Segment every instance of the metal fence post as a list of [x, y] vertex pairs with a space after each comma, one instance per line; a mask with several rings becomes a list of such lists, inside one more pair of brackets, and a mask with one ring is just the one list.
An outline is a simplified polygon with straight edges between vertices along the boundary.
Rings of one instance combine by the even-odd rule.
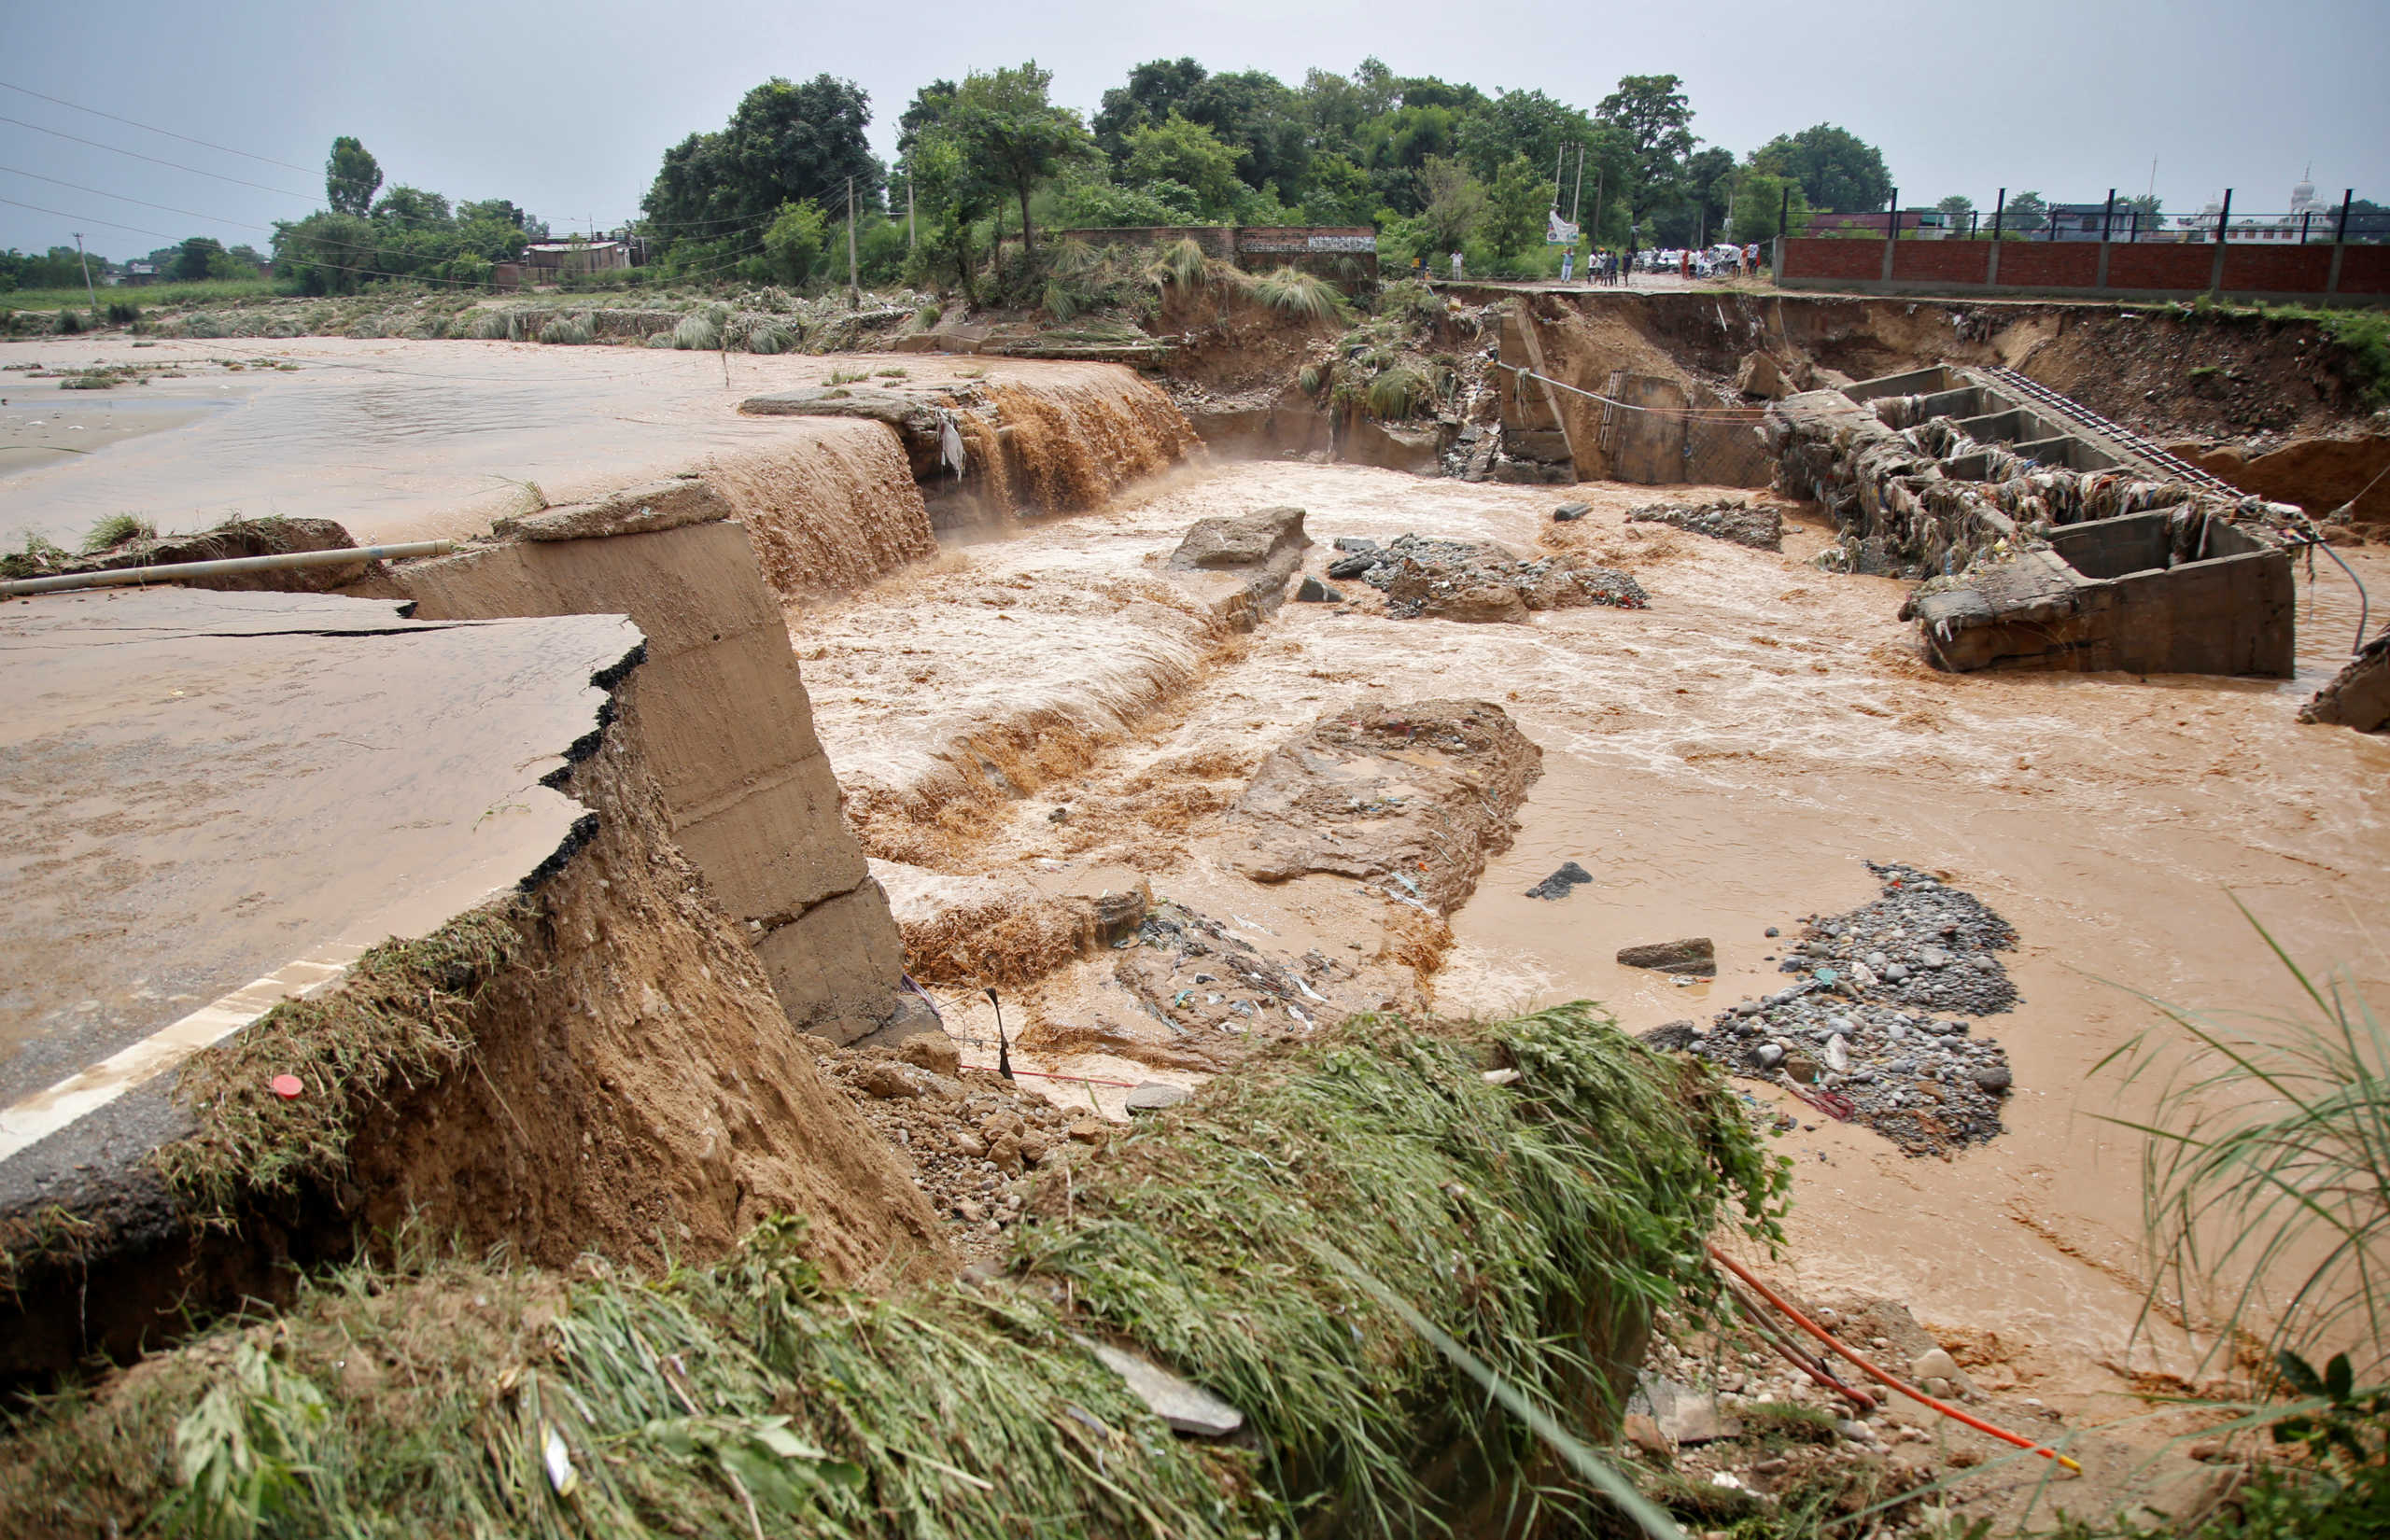
[[1999, 283], [2002, 234], [2004, 217], [2005, 190], [2004, 186], [1998, 190], [1991, 237], [1987, 258], [1985, 284], [1989, 287], [1995, 286]]
[[1891, 192], [1888, 214], [1887, 239], [1882, 258], [1881, 277], [1888, 282], [1892, 278], [1899, 214], [1898, 189], [1895, 186]]
[[2228, 237], [2228, 219], [2233, 189], [2228, 188], [2224, 193], [2219, 213], [2214, 254], [2212, 268], [2210, 294], [2220, 294], [2223, 288], [2227, 247]]
[[2343, 203], [2338, 217], [2326, 290], [2327, 295], [2336, 294], [2339, 287], [2354, 190], [2352, 187], [2344, 190]]
[[2116, 200], [2116, 189], [2110, 188], [2102, 221], [2097, 261], [2096, 281], [2098, 287], [2106, 288], [2109, 282], [2109, 262], [2114, 207]]

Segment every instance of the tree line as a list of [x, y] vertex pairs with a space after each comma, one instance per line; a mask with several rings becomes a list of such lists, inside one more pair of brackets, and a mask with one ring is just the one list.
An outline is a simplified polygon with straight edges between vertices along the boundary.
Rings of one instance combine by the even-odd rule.
[[1786, 210], [1881, 208], [1892, 187], [1879, 150], [1831, 123], [1780, 135], [1741, 158], [1695, 135], [1693, 107], [1679, 76], [1627, 76], [1589, 108], [1534, 91], [1485, 91], [1431, 77], [1401, 77], [1372, 57], [1347, 75], [1314, 68], [1295, 87], [1262, 70], [1214, 74], [1191, 57], [1140, 63], [1104, 95], [1091, 119], [1052, 99], [1050, 72], [1032, 62], [921, 86], [899, 117], [896, 160], [885, 164], [870, 148], [871, 98], [857, 84], [823, 74], [802, 85], [776, 77], [748, 93], [722, 130], [695, 133], [668, 150], [642, 205], [647, 231], [668, 260], [798, 284], [845, 273], [843, 229], [852, 198], [862, 275], [970, 282], [994, 244], [1010, 239], [1033, 253], [1041, 229], [1210, 224], [1375, 227], [1385, 260], [1463, 249], [1480, 270], [1539, 269], [1554, 197], [1596, 242], [1613, 247], [1690, 245], [1702, 239], [1768, 240]]

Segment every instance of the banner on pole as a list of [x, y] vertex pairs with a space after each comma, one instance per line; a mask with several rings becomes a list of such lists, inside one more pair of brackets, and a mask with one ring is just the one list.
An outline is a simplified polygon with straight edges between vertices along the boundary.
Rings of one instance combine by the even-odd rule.
[[1575, 245], [1580, 238], [1580, 228], [1578, 224], [1562, 218], [1555, 206], [1549, 212], [1546, 240], [1546, 245]]

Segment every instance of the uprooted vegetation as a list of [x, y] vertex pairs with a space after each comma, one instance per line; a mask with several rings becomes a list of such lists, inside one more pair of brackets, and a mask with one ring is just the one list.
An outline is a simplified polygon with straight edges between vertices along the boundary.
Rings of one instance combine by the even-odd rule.
[[[364, 1533], [976, 1534], [1017, 1532], [1244, 1536], [1300, 1525], [1391, 1535], [1490, 1503], [1558, 1519], [1590, 1502], [1386, 1307], [1322, 1253], [1320, 1236], [1536, 1401], [1609, 1421], [1654, 1308], [1700, 1308], [1699, 1242], [1722, 1218], [1773, 1239], [1789, 1178], [1708, 1071], [1652, 1054], [1582, 1003], [1491, 1027], [1433, 1034], [1369, 1017], [1260, 1060], [1102, 1155], [1082, 1152], [1040, 1176], [1006, 1276], [877, 1297], [829, 1287], [801, 1255], [797, 1225], [766, 1220], [722, 1264], [643, 1278], [591, 1261], [565, 1275], [462, 1260], [337, 1270], [315, 1280], [278, 1321], [231, 1323], [97, 1386], [38, 1404], [0, 1454], [0, 1507], [10, 1533], [111, 1533], [150, 1521], [163, 1534]], [[1173, 1365], [1242, 1410], [1251, 1447], [1177, 1441], [1081, 1343], [1102, 1336]]]

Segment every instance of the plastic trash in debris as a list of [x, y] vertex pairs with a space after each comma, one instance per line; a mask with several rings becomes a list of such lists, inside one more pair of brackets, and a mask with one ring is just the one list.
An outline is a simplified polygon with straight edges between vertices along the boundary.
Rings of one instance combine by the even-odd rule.
[[284, 1073], [274, 1077], [269, 1084], [271, 1091], [277, 1097], [285, 1100], [295, 1099], [302, 1094], [304, 1088], [303, 1084], [297, 1075]]
[[579, 1480], [578, 1474], [571, 1461], [569, 1448], [560, 1433], [551, 1424], [544, 1424], [543, 1459], [552, 1488], [559, 1497], [570, 1497], [577, 1488]]

